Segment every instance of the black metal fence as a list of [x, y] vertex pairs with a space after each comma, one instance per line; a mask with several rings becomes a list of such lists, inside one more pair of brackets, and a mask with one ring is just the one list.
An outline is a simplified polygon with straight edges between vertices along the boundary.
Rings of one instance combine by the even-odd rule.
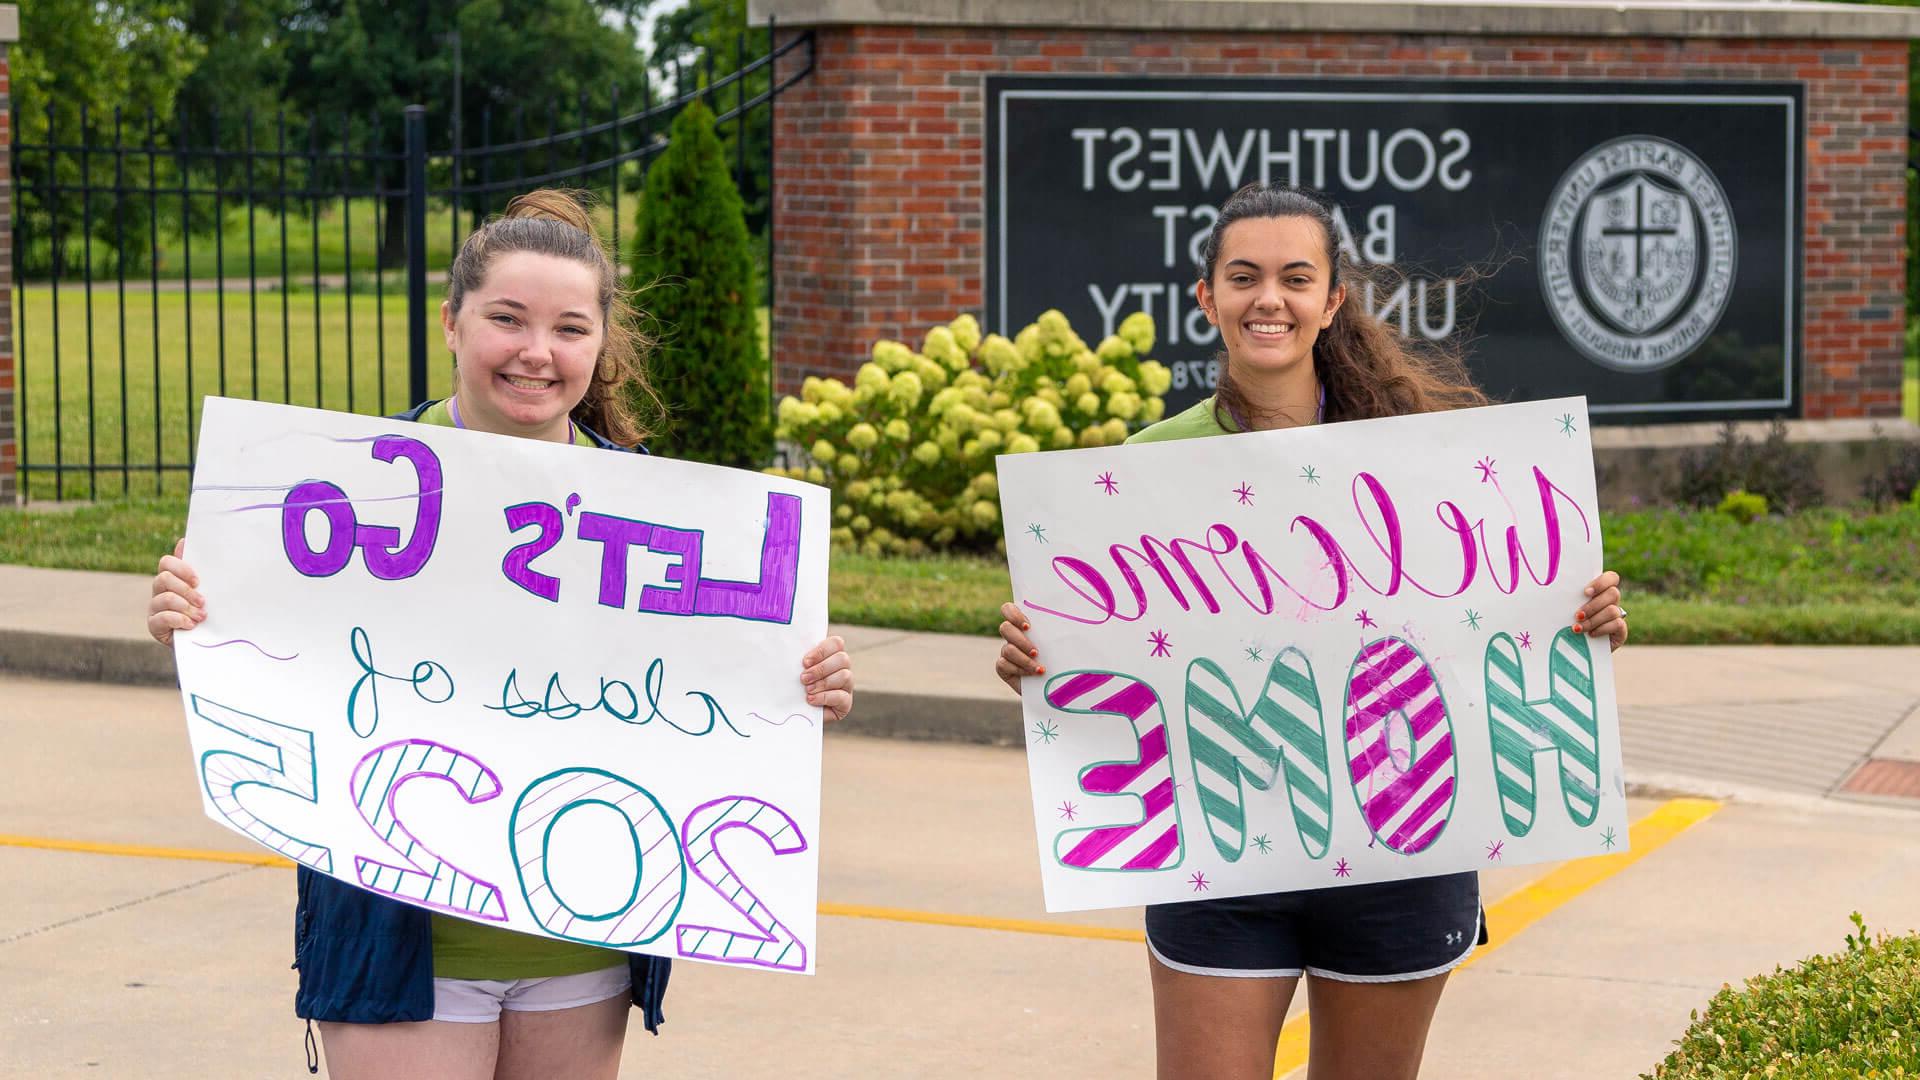
[[[444, 151], [428, 147], [425, 106], [409, 106], [401, 118], [313, 118], [291, 129], [287, 117], [210, 117], [160, 128], [152, 115], [65, 115], [49, 106], [43, 140], [24, 141], [17, 106], [13, 120], [16, 429], [20, 491], [30, 500], [182, 493], [190, 480], [202, 397], [211, 394], [380, 414], [450, 391], [451, 367], [428, 362], [438, 307], [429, 300], [465, 234], [517, 193], [548, 184], [590, 189], [600, 197], [596, 213], [617, 260], [626, 265], [629, 214], [649, 162], [666, 148], [672, 117], [694, 100], [705, 100], [734, 144], [735, 166], [746, 187], [749, 120], [765, 108], [769, 133], [778, 96], [813, 70], [811, 33], [777, 44], [769, 26], [767, 49], [724, 74], [712, 72], [656, 102], [645, 87], [630, 113], [615, 89], [604, 119], [589, 117], [585, 101], [479, 115], [476, 145], [462, 145], [458, 126]], [[766, 231], [770, 250], [775, 228], [769, 199]]]

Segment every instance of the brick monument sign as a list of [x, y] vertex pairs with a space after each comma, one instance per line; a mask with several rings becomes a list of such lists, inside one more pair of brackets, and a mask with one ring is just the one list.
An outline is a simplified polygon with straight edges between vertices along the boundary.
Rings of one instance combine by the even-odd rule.
[[814, 72], [780, 100], [776, 136], [776, 363], [783, 392], [810, 374], [849, 374], [882, 336], [911, 339], [962, 311], [979, 313], [988, 329], [1011, 333], [1045, 308], [1060, 307], [1090, 341], [1132, 310], [1152, 311], [1161, 332], [1155, 355], [1177, 371], [1170, 408], [1205, 395], [1218, 342], [1193, 309], [1194, 243], [1227, 195], [1244, 182], [1279, 179], [1323, 189], [1341, 206], [1341, 244], [1358, 262], [1389, 268], [1387, 287], [1360, 299], [1405, 334], [1442, 338], [1470, 325], [1469, 363], [1491, 392], [1510, 399], [1585, 393], [1598, 418], [1623, 424], [1694, 420], [1899, 420], [1903, 371], [1908, 38], [1920, 31], [1920, 11], [1819, 3], [1347, 3], [1312, 0], [754, 0], [754, 18], [777, 17], [780, 36], [815, 34]]

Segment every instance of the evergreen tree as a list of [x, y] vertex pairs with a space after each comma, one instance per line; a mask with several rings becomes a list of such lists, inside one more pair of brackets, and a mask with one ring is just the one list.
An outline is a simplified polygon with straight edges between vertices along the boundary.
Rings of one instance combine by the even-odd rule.
[[635, 286], [646, 290], [638, 299], [661, 343], [648, 362], [652, 383], [675, 411], [675, 422], [653, 447], [670, 456], [734, 466], [759, 467], [771, 453], [769, 369], [758, 340], [752, 256], [739, 196], [715, 130], [714, 115], [697, 101], [673, 120], [669, 146], [649, 168], [634, 242]]

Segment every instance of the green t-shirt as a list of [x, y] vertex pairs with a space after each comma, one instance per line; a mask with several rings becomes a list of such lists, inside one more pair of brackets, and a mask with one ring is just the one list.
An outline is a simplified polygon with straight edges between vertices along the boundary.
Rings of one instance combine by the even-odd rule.
[[1236, 428], [1222, 426], [1215, 414], [1215, 398], [1210, 396], [1186, 410], [1149, 426], [1126, 439], [1126, 444], [1137, 444], [1211, 436], [1237, 432]]
[[[513, 980], [579, 974], [615, 966], [626, 961], [622, 952], [531, 935], [449, 916], [431, 914], [434, 977], [479, 980]], [[419, 416], [419, 422], [450, 427], [454, 426], [446, 401], [437, 401]], [[574, 433], [574, 444], [592, 446], [594, 440], [576, 427]]]

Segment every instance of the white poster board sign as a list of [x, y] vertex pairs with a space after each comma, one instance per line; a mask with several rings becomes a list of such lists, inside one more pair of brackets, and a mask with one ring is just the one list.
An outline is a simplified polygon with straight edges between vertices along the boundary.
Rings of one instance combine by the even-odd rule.
[[799, 682], [802, 654], [825, 635], [828, 495], [825, 489], [751, 472], [369, 417], [231, 400], [207, 400], [184, 553], [199, 574], [209, 618], [174, 644], [199, 783], [207, 815], [291, 859], [354, 885], [449, 916], [621, 950], [798, 972], [814, 969], [822, 718]]
[[1602, 569], [1601, 535], [1584, 399], [1572, 399], [1151, 444], [1000, 457], [998, 469], [1012, 582], [1047, 674], [1025, 680], [1023, 701], [1036, 827], [1048, 910], [1061, 911], [1375, 882], [1624, 850], [1628, 831], [1608, 646], [1571, 630], [1585, 587]]

